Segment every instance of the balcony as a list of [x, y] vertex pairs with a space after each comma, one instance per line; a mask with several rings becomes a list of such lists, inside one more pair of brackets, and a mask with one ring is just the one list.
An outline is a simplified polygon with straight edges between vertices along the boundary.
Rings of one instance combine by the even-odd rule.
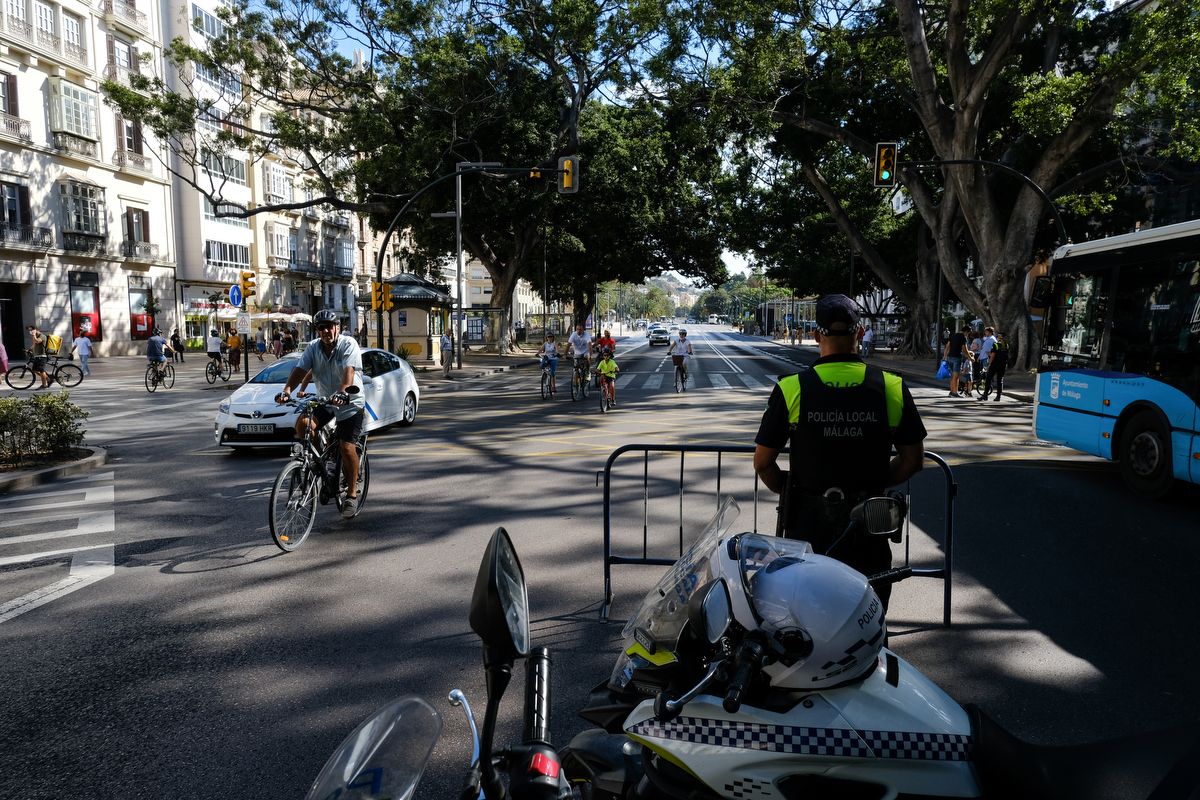
[[270, 255], [266, 257], [269, 269], [280, 272], [289, 270], [290, 266], [290, 259], [286, 256], [274, 255]]
[[31, 125], [29, 121], [4, 113], [0, 113], [0, 136], [21, 141], [32, 142]]
[[106, 250], [106, 235], [82, 232], [63, 231], [63, 249], [72, 252], [93, 255], [103, 255]]
[[147, 242], [137, 241], [126, 239], [121, 244], [121, 254], [127, 258], [146, 261], [158, 260], [159, 256], [159, 249], [158, 245]]
[[103, 0], [102, 6], [106, 24], [120, 27], [136, 35], [146, 36], [149, 31], [147, 15], [131, 5], [120, 0]]
[[18, 225], [0, 222], [0, 246], [9, 247], [13, 246], [46, 249], [50, 248], [53, 244], [52, 233], [50, 229], [26, 225]]
[[56, 148], [65, 152], [94, 159], [98, 158], [98, 146], [96, 142], [63, 131], [54, 131], [53, 136], [53, 143]]
[[135, 70], [110, 62], [105, 66], [104, 73], [104, 77], [108, 80], [119, 83], [142, 93], [146, 93], [143, 89], [135, 85], [130, 76], [141, 74]]
[[61, 47], [62, 43], [59, 37], [48, 31], [38, 28], [36, 32], [36, 40], [38, 45], [44, 49], [57, 53], [61, 52]]
[[5, 23], [5, 30], [16, 38], [32, 44], [34, 40], [33, 28], [32, 24], [24, 20], [18, 19], [9, 14], [6, 18]]
[[114, 153], [112, 161], [121, 171], [132, 172], [148, 175], [153, 175], [153, 170], [151, 161], [147, 156], [131, 151], [119, 150]]
[[88, 52], [86, 48], [81, 45], [68, 41], [63, 45], [63, 53], [68, 60], [83, 66], [88, 66]]

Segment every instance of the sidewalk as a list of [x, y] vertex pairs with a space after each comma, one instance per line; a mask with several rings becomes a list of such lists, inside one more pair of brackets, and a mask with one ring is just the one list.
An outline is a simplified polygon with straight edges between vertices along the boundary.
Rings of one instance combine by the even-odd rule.
[[[949, 380], [940, 380], [935, 377], [938, 365], [934, 363], [932, 355], [918, 359], [896, 354], [888, 350], [875, 350], [867, 360], [872, 364], [902, 376], [911, 384], [948, 390]], [[1032, 403], [1034, 398], [1035, 385], [1035, 375], [1022, 371], [1008, 371], [1005, 376], [1004, 396], [1026, 403]], [[786, 348], [803, 349], [808, 352], [816, 352], [816, 341], [809, 339], [797, 345], [789, 345], [786, 340], [772, 340], [767, 337], [756, 337], [776, 342]]]

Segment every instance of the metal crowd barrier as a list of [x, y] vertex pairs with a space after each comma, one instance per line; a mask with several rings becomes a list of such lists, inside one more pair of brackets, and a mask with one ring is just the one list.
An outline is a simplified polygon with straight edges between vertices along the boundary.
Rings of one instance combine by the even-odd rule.
[[[618, 448], [611, 453], [597, 479], [603, 479], [603, 525], [604, 597], [599, 614], [601, 621], [607, 623], [612, 602], [612, 566], [624, 564], [670, 566], [684, 552], [684, 498], [685, 460], [687, 454], [716, 454], [716, 501], [719, 508], [721, 498], [722, 458], [724, 454], [753, 454], [755, 446], [629, 444]], [[678, 555], [673, 558], [652, 557], [648, 555], [649, 543], [649, 453], [679, 453], [678, 504]], [[642, 480], [642, 546], [640, 555], [614, 554], [612, 544], [612, 468], [621, 456], [630, 452], [641, 452], [643, 457]], [[942, 579], [943, 583], [943, 626], [951, 626], [952, 575], [954, 528], [954, 504], [958, 489], [953, 473], [946, 461], [936, 453], [926, 452], [924, 457], [939, 466], [946, 480], [943, 561], [941, 568], [912, 568], [913, 576]], [[752, 531], [758, 532], [759, 480], [755, 473], [753, 480], [753, 502]], [[905, 522], [904, 550], [904, 566], [910, 566], [911, 516]], [[770, 534], [775, 535], [776, 519], [774, 513], [770, 520]], [[911, 494], [911, 482], [906, 491]]]

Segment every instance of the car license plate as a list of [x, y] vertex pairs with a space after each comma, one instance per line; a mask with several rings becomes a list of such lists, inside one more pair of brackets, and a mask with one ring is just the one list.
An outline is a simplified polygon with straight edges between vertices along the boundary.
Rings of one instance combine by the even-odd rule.
[[237, 424], [237, 432], [240, 434], [271, 434], [275, 433], [275, 424]]

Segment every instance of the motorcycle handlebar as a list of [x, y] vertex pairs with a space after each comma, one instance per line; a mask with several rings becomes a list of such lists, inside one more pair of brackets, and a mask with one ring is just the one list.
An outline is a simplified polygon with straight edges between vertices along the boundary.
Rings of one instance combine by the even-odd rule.
[[740, 708], [742, 695], [752, 675], [761, 666], [765, 650], [759, 642], [748, 639], [743, 641], [736, 658], [737, 666], [733, 677], [729, 682], [723, 704], [724, 710], [729, 713], [736, 713]]
[[550, 672], [551, 662], [549, 648], [539, 645], [531, 651], [526, 664], [526, 687], [523, 732], [522, 742], [526, 744], [537, 743], [550, 744], [549, 726], [550, 716]]
[[872, 587], [878, 587], [893, 584], [904, 580], [913, 575], [912, 568], [906, 566], [893, 569], [877, 574], [869, 578], [869, 582]]

